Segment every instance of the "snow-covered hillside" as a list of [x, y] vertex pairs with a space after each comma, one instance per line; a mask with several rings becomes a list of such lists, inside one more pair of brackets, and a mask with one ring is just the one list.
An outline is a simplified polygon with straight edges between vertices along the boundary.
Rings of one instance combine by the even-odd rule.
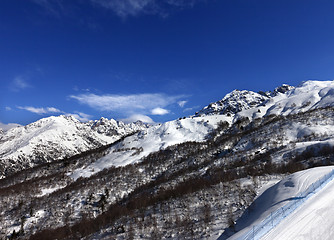
[[[9, 168], [21, 167], [33, 166], [38, 163], [71, 156], [103, 145], [110, 144], [121, 137], [140, 130], [145, 130], [112, 147], [111, 154], [98, 161], [92, 166], [85, 166], [92, 170], [83, 169], [76, 171], [72, 176], [90, 176], [87, 172], [97, 171], [113, 165], [117, 166], [137, 162], [143, 157], [152, 152], [157, 151], [171, 145], [189, 141], [203, 141], [208, 134], [216, 127], [218, 122], [225, 121], [231, 125], [241, 119], [246, 119], [246, 123], [271, 115], [288, 115], [334, 105], [334, 81], [306, 81], [296, 88], [286, 85], [276, 88], [273, 92], [259, 93], [244, 90], [242, 91], [236, 90], [228, 94], [220, 101], [212, 103], [191, 117], [172, 121], [151, 127], [140, 122], [125, 124], [119, 121], [104, 119], [82, 123], [72, 117], [63, 116], [46, 118], [23, 127], [14, 128], [0, 135], [0, 157], [3, 168]], [[295, 141], [296, 135], [294, 137], [288, 141]]]
[[197, 116], [206, 115], [218, 114], [233, 115], [241, 111], [249, 109], [257, 106], [268, 99], [269, 97], [265, 95], [261, 95], [261, 94], [250, 91], [245, 90], [241, 91], [235, 90], [225, 96], [222, 100], [212, 103], [205, 107], [203, 109], [196, 113]]
[[198, 112], [196, 112], [195, 116], [208, 115], [220, 114], [221, 115], [234, 115], [245, 110], [251, 109], [257, 107], [271, 98], [281, 94], [283, 94], [294, 88], [294, 87], [284, 84], [282, 86], [278, 87], [272, 92], [262, 92], [256, 93], [252, 91], [245, 90], [239, 91], [241, 90], [235, 90], [228, 94], [222, 99], [216, 102], [210, 104]]
[[20, 169], [41, 163], [72, 156], [79, 153], [112, 143], [121, 137], [148, 127], [144, 124], [140, 123], [134, 124], [125, 124], [112, 119], [110, 120], [103, 118], [98, 121], [93, 122], [83, 123], [71, 116], [66, 116], [62, 115], [57, 117], [50, 117], [39, 120], [26, 126], [17, 127], [9, 130], [0, 136], [0, 154], [1, 164], [0, 166], [1, 172], [0, 176], [4, 176], [4, 169], [8, 170], [17, 168]]
[[106, 168], [113, 166], [122, 166], [140, 161], [144, 157], [151, 153], [167, 148], [169, 146], [190, 141], [195, 141], [199, 142], [205, 140], [210, 132], [217, 127], [217, 124], [221, 121], [231, 121], [230, 117], [220, 115], [214, 115], [210, 116], [205, 116], [201, 117], [180, 119], [153, 126], [127, 138], [123, 141], [115, 145], [110, 148], [110, 153], [102, 158], [91, 164], [82, 168], [78, 169], [72, 174], [70, 176], [75, 179], [79, 177], [88, 177]]
[[[314, 183], [315, 178], [319, 178], [332, 169], [324, 168], [295, 173], [266, 191], [251, 205], [260, 187], [268, 182], [277, 181], [294, 172], [315, 167], [334, 164], [334, 81], [308, 81], [294, 88], [284, 85], [271, 92], [252, 93], [247, 91], [235, 91], [224, 97], [224, 101], [207, 107], [200, 114], [160, 124], [149, 126], [142, 123], [127, 124], [103, 118], [83, 124], [72, 118], [63, 116], [46, 118], [26, 126], [13, 129], [0, 135], [1, 172], [10, 171], [18, 173], [0, 180], [0, 214], [5, 217], [0, 218], [0, 237], [15, 236], [18, 230], [21, 238], [44, 239], [64, 239], [68, 238], [99, 239], [104, 238], [133, 239], [135, 235], [146, 240], [153, 236], [157, 239], [170, 238], [212, 239], [221, 235], [224, 231], [229, 236], [237, 219], [243, 215], [235, 229], [244, 231], [239, 234], [247, 234], [273, 211], [278, 211], [288, 202], [299, 201], [305, 195], [298, 195]], [[279, 236], [275, 232], [278, 226], [269, 233], [267, 240]], [[301, 221], [308, 222], [305, 216], [295, 217]], [[82, 153], [71, 158], [61, 159], [77, 153]], [[18, 171], [33, 165], [37, 167]], [[282, 225], [288, 217], [280, 219]], [[301, 204], [299, 210], [307, 205]]]
[[276, 88], [273, 92], [257, 93], [250, 91], [242, 90], [244, 91], [235, 90], [227, 95], [222, 99], [205, 107], [194, 115], [194, 116], [221, 114], [234, 117], [234, 121], [242, 117], [248, 117], [250, 120], [273, 114], [278, 115], [284, 115], [295, 114], [301, 112], [305, 112], [312, 109], [334, 106], [334, 81], [310, 81], [312, 80], [304, 82], [297, 87], [293, 87], [286, 85]]
[[295, 114], [301, 112], [305, 112], [314, 109], [318, 108], [322, 108], [330, 106], [334, 106], [334, 81], [306, 81], [300, 85], [284, 93], [280, 93], [264, 102], [255, 108], [246, 110], [238, 113], [236, 116], [239, 117], [248, 117], [252, 119], [270, 115], [272, 114], [285, 116], [291, 114]]
[[[292, 174], [282, 180], [262, 193], [252, 204], [249, 208], [250, 210], [243, 215], [237, 222], [235, 228], [238, 232], [228, 239], [318, 239], [333, 239], [334, 233], [333, 225], [334, 221], [333, 217], [332, 203], [334, 200], [334, 180], [328, 179], [329, 183], [324, 182], [321, 186], [320, 182], [324, 177], [332, 175], [334, 167], [321, 167], [309, 169]], [[269, 219], [268, 224], [258, 229], [257, 226], [261, 225], [266, 218]], [[292, 206], [291, 212], [284, 206]], [[310, 189], [310, 193], [306, 190]], [[223, 235], [220, 239], [224, 239]]]
[[86, 122], [88, 123], [85, 124], [93, 130], [100, 134], [108, 136], [124, 136], [136, 131], [139, 131], [147, 128], [151, 125], [138, 121], [133, 123], [125, 124], [125, 123], [121, 121], [117, 121], [113, 119], [108, 119], [103, 117], [98, 120]]
[[[332, 179], [329, 183], [304, 202], [298, 209], [282, 220], [282, 222], [271, 231], [263, 237], [263, 239], [272, 240], [286, 239], [287, 240], [301, 239], [324, 240], [329, 240], [334, 239], [334, 217], [333, 219], [334, 211], [333, 207], [334, 195], [334, 182]], [[317, 178], [321, 177], [322, 169], [314, 169], [315, 174], [319, 170], [319, 174], [312, 179], [317, 182]]]
[[[154, 126], [126, 139], [122, 142], [111, 148], [111, 153], [92, 164], [81, 169], [76, 170], [71, 176], [75, 179], [81, 176], [88, 176], [110, 166], [122, 166], [137, 162], [145, 156], [151, 153], [165, 148], [172, 145], [188, 141], [203, 141], [212, 130], [216, 128], [219, 122], [227, 122], [231, 124], [242, 118], [248, 118], [248, 123], [254, 119], [271, 115], [282, 115], [295, 114], [301, 112], [305, 112], [312, 109], [330, 106], [334, 106], [334, 81], [328, 81], [324, 82], [316, 81], [308, 81], [295, 88], [285, 85], [279, 88], [275, 89], [272, 93], [260, 94], [248, 91], [240, 91], [236, 90], [226, 95], [221, 101], [211, 104], [192, 117], [171, 121], [158, 126]], [[321, 129], [301, 124], [294, 126], [289, 126], [285, 129], [288, 142], [295, 141], [302, 136], [318, 132], [322, 130], [332, 135], [331, 127], [331, 123], [323, 125]], [[246, 143], [241, 143], [235, 147], [239, 150], [245, 147], [252, 148], [248, 139]], [[300, 146], [303, 149], [307, 146]]]

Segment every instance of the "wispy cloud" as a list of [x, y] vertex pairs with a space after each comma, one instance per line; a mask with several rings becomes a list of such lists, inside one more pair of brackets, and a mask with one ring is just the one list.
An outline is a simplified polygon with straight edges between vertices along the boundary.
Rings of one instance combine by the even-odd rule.
[[82, 122], [86, 122], [90, 120], [92, 120], [93, 115], [92, 117], [91, 115], [80, 112], [75, 111], [77, 112], [73, 113], [66, 113], [65, 115], [69, 116], [73, 116], [74, 117], [80, 121]]
[[155, 0], [91, 0], [91, 2], [101, 7], [111, 10], [120, 17], [135, 16], [139, 14], [156, 14], [158, 11], [158, 5], [157, 5]]
[[151, 114], [154, 115], [165, 115], [169, 113], [170, 112], [169, 110], [158, 107], [153, 109], [152, 108]]
[[2, 131], [7, 131], [12, 128], [17, 127], [22, 125], [15, 123], [11, 123], [5, 124], [1, 122], [0, 123], [0, 129], [4, 130]]
[[[113, 12], [118, 16], [122, 18], [125, 18], [129, 16], [148, 15], [159, 15], [165, 17], [169, 15], [171, 11], [176, 10], [192, 7], [197, 3], [206, 0], [90, 0], [89, 3], [95, 6], [109, 10]], [[77, 9], [79, 5], [87, 4], [83, 1], [79, 1], [73, 2], [65, 0], [30, 0], [34, 3], [44, 8], [47, 13], [54, 16], [59, 17], [63, 15], [67, 15], [73, 11], [68, 9]], [[78, 5], [73, 8], [73, 4]]]
[[178, 9], [182, 9], [192, 7], [197, 3], [204, 0], [91, 0], [91, 2], [102, 7], [113, 11], [117, 15], [123, 18], [130, 16], [136, 16], [141, 14], [158, 15], [165, 17], [167, 16], [171, 10]]
[[41, 115], [52, 114], [58, 114], [56, 115], [62, 114], [68, 116], [73, 116], [77, 119], [83, 122], [85, 122], [91, 120], [93, 116], [86, 114], [82, 112], [75, 111], [74, 113], [68, 113], [64, 111], [58, 109], [54, 107], [37, 107], [27, 106], [21, 107], [23, 106], [19, 106], [16, 108], [23, 110], [24, 110], [37, 114]]
[[5, 108], [6, 111], [11, 111], [13, 109], [11, 107], [7, 106]]
[[23, 107], [21, 106], [16, 107], [22, 110], [24, 110], [34, 113], [38, 114], [42, 115], [40, 114], [57, 113], [64, 113], [64, 112], [56, 108], [52, 107], [48, 107], [44, 108], [42, 107], [38, 108], [30, 106], [25, 106]]
[[23, 76], [16, 76], [11, 83], [10, 88], [9, 86], [10, 90], [17, 92], [31, 87], [31, 86]]
[[188, 101], [182, 100], [183, 101], [178, 101], [178, 105], [183, 108]]
[[82, 104], [87, 105], [94, 109], [98, 110], [107, 111], [122, 112], [128, 115], [132, 113], [136, 113], [145, 114], [152, 113], [153, 110], [157, 108], [163, 108], [169, 105], [177, 102], [181, 98], [185, 96], [181, 95], [175, 96], [170, 96], [163, 94], [156, 93], [154, 94], [142, 94], [120, 95], [111, 94], [105, 95], [87, 94], [73, 95], [69, 97], [78, 101]]
[[124, 119], [119, 119], [122, 121], [126, 123], [136, 122], [137, 121], [141, 121], [145, 123], [153, 124], [154, 122], [149, 116], [141, 114], [134, 114], [129, 117]]
[[0, 122], [0, 129], [4, 130], [2, 131], [7, 131], [12, 128], [21, 126], [23, 126], [17, 123], [7, 123], [7, 124]]

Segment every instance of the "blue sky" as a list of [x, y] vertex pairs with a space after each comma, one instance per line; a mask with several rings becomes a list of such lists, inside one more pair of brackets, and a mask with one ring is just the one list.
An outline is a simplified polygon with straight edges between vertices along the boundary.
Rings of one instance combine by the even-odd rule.
[[219, 100], [227, 93], [235, 89], [262, 90], [271, 90], [284, 83], [295, 85], [308, 79], [334, 80], [334, 24], [334, 1], [313, 0], [282, 0], [278, 1], [256, 0], [80, 0], [5, 0], [0, 2], [0, 77], [2, 85], [0, 94], [0, 122], [4, 124], [13, 123], [26, 124], [51, 115], [72, 114], [82, 120], [98, 119], [102, 116], [129, 121], [139, 119], [148, 121], [161, 122], [192, 114], [211, 102]]

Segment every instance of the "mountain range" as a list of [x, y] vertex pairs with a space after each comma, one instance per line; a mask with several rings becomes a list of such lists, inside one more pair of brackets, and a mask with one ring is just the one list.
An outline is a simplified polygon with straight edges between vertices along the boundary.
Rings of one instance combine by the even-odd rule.
[[[2, 237], [41, 239], [131, 239], [154, 238], [223, 239], [233, 236], [234, 232], [250, 227], [239, 221], [248, 222], [250, 218], [244, 215], [256, 208], [252, 202], [274, 184], [289, 177], [291, 173], [334, 163], [334, 81], [307, 81], [295, 87], [283, 85], [270, 92], [258, 92], [234, 90], [219, 101], [211, 103], [191, 116], [164, 123], [151, 125], [140, 122], [128, 124], [112, 119], [103, 118], [83, 123], [70, 116], [47, 117], [25, 126], [21, 126], [0, 132], [0, 167], [1, 229]], [[274, 205], [279, 201], [290, 201], [293, 197], [293, 191], [282, 198], [270, 199]], [[259, 223], [265, 216], [259, 216], [255, 222]], [[279, 191], [285, 191], [281, 181]]]

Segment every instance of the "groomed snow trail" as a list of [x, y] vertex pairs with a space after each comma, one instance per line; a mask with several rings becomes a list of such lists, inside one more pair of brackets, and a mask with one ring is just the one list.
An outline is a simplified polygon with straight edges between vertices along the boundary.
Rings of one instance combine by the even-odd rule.
[[273, 229], [260, 239], [272, 240], [276, 239], [295, 240], [309, 239], [318, 240], [334, 239], [334, 209], [333, 205], [334, 199], [334, 182], [332, 177], [330, 182], [304, 202], [299, 208], [284, 219]]
[[[334, 172], [333, 167], [319, 167], [295, 173], [290, 175], [266, 191], [256, 199], [250, 208], [252, 209], [249, 214], [245, 214], [238, 220], [236, 228], [240, 231], [229, 238], [231, 239], [334, 239], [326, 236], [333, 236], [334, 221], [327, 221], [334, 213], [334, 208], [330, 207], [334, 199]], [[315, 237], [313, 229], [317, 229], [319, 237]]]

